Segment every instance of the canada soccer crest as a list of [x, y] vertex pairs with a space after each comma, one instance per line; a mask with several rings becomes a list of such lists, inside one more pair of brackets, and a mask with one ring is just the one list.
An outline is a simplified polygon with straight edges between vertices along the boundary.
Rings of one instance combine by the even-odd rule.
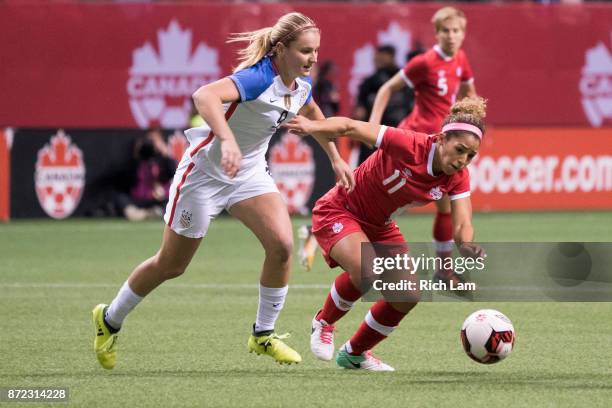
[[52, 136], [49, 144], [47, 144], [39, 151], [35, 168], [35, 188], [39, 202], [44, 211], [52, 218], [62, 219], [71, 215], [76, 208], [80, 201], [85, 183], [85, 169], [82, 152], [63, 131], [59, 130], [56, 135]]
[[594, 127], [601, 127], [606, 119], [612, 119], [612, 54], [603, 42], [599, 42], [596, 46], [586, 51], [585, 58], [585, 64], [582, 70], [582, 77], [579, 86], [582, 96], [582, 103], [584, 111], [590, 123]]
[[442, 198], [443, 194], [440, 187], [438, 186], [436, 186], [431, 189], [429, 193], [430, 197], [434, 200], [439, 200]]
[[176, 20], [172, 20], [166, 29], [159, 29], [157, 49], [149, 42], [133, 51], [133, 61], [127, 86], [127, 90], [130, 98], [129, 104], [136, 123], [142, 128], [153, 126], [160, 126], [164, 128], [183, 128], [188, 124], [191, 107], [191, 96], [200, 86], [218, 79], [221, 71], [218, 60], [218, 51], [201, 42], [192, 54], [192, 31], [187, 29], [183, 30]]
[[286, 202], [290, 213], [308, 214], [306, 205], [311, 195], [314, 183], [315, 175], [315, 165], [312, 148], [302, 141], [300, 137], [292, 133], [286, 133], [283, 134], [279, 142], [274, 145], [270, 150], [269, 160], [270, 172], [276, 183], [278, 188]]

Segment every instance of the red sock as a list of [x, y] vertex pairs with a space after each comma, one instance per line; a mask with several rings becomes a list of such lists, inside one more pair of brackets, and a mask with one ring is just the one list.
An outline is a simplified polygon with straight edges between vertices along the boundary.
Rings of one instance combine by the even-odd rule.
[[433, 226], [433, 237], [436, 242], [436, 251], [439, 257], [447, 257], [451, 255], [452, 251], [452, 246], [444, 245], [453, 239], [452, 222], [451, 213], [443, 213], [437, 212], [436, 215]]
[[344, 272], [337, 276], [334, 282], [335, 291], [341, 299], [336, 299], [340, 304], [340, 309], [337, 304], [332, 294], [333, 290], [329, 293], [322, 309], [317, 316], [316, 319], [320, 320], [321, 319], [329, 324], [333, 324], [345, 315], [352, 308], [352, 304], [361, 297], [361, 292], [351, 283], [349, 272]]
[[407, 314], [402, 312], [398, 311], [383, 299], [381, 299], [374, 304], [366, 317], [350, 340], [350, 345], [352, 349], [351, 354], [355, 355], [359, 355], [368, 350], [372, 349], [380, 342], [386, 338]]
[[452, 219], [450, 213], [443, 213], [437, 212], [436, 215], [433, 226], [433, 237], [436, 241], [443, 242], [449, 241], [453, 239], [452, 226]]

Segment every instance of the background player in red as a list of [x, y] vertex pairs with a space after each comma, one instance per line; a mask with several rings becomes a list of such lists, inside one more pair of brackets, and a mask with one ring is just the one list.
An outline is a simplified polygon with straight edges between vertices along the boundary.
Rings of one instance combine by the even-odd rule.
[[[381, 87], [377, 94], [369, 121], [376, 124], [381, 123], [382, 116], [392, 93], [397, 92], [408, 85], [415, 90], [415, 103], [413, 111], [397, 127], [431, 134], [438, 131], [452, 104], [458, 99], [476, 96], [476, 92], [471, 68], [466, 55], [461, 48], [465, 35], [467, 21], [463, 12], [453, 7], [445, 7], [438, 10], [432, 18], [437, 44], [424, 53], [415, 57], [401, 70]], [[433, 236], [438, 257], [449, 257], [453, 246], [450, 201], [446, 195], [440, 200], [436, 201], [437, 211], [433, 227]], [[445, 281], [455, 276], [451, 270], [438, 272], [437, 277]]]
[[[396, 224], [389, 218], [401, 207], [422, 205], [440, 199], [444, 193], [450, 197], [455, 241], [463, 256], [483, 256], [482, 249], [473, 243], [474, 232], [471, 220], [470, 184], [469, 173], [466, 167], [478, 152], [484, 131], [485, 101], [480, 98], [468, 98], [454, 104], [443, 124], [441, 133], [430, 135], [338, 117], [314, 122], [298, 115], [286, 127], [301, 135], [309, 134], [328, 137], [344, 135], [379, 149], [355, 170], [355, 189], [350, 193], [336, 186], [318, 200], [313, 211], [312, 230], [330, 267], [341, 266], [345, 272], [338, 275], [322, 308], [315, 316], [312, 323], [311, 350], [318, 359], [331, 360], [334, 350], [333, 339], [334, 323], [347, 313], [361, 296], [361, 243], [369, 242], [404, 243], [404, 238]], [[416, 303], [412, 302], [388, 302], [383, 299], [374, 304], [357, 331], [339, 351], [335, 360], [340, 367], [380, 371], [393, 371], [392, 367], [373, 357], [371, 351], [374, 346], [387, 337]]]

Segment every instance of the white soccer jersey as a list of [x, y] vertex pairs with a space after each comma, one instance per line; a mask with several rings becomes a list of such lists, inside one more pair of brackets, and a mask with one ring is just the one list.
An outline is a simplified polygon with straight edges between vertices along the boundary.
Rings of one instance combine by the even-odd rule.
[[265, 156], [269, 141], [280, 125], [294, 117], [302, 107], [310, 101], [312, 90], [311, 78], [307, 77], [296, 78], [296, 89], [290, 90], [284, 85], [270, 57], [267, 56], [253, 66], [239, 71], [230, 76], [240, 93], [240, 102], [228, 104], [225, 108], [225, 116], [243, 156], [239, 172], [234, 179], [230, 179], [223, 171], [220, 165], [221, 153], [219, 139], [215, 138], [208, 125], [189, 129], [185, 133], [190, 143], [190, 154], [197, 167], [201, 167], [208, 176], [227, 182], [239, 182], [247, 179], [259, 170], [264, 172], [266, 167]]

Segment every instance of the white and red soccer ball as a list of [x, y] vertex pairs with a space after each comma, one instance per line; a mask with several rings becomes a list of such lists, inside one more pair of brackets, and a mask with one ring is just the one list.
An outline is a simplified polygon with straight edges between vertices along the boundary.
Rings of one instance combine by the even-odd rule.
[[516, 336], [513, 325], [509, 318], [499, 311], [491, 309], [482, 309], [473, 313], [466, 318], [461, 329], [461, 339], [463, 347], [467, 355], [475, 361], [484, 364], [491, 364], [496, 363], [504, 359], [512, 352]]

